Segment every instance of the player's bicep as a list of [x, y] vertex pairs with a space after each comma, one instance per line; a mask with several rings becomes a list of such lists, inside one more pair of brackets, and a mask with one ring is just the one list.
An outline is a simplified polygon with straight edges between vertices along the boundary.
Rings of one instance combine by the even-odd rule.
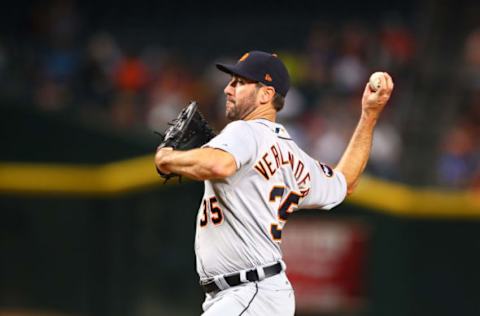
[[221, 149], [213, 148], [207, 148], [211, 154], [210, 158], [215, 162], [212, 167], [213, 173], [218, 175], [220, 178], [224, 178], [228, 177], [232, 175], [236, 172], [237, 168], [237, 164], [234, 156], [230, 153]]
[[311, 167], [312, 179], [310, 189], [306, 197], [302, 200], [301, 208], [319, 208], [328, 210], [338, 205], [345, 199], [347, 192], [347, 186], [345, 178], [341, 172], [335, 171], [332, 168], [325, 164], [315, 162], [315, 165]]

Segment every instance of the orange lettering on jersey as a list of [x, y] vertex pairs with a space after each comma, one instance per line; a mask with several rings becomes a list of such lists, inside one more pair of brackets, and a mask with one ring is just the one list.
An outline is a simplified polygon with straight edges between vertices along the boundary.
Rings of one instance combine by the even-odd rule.
[[299, 179], [301, 175], [304, 170], [304, 164], [303, 162], [299, 160], [295, 171], [295, 178], [298, 180]]
[[284, 156], [282, 150], [281, 150], [279, 145], [277, 142], [276, 146], [277, 144], [278, 151], [280, 155], [280, 157], [281, 165], [285, 165], [289, 163], [289, 161], [284, 159]]
[[261, 161], [258, 161], [255, 165], [254, 167], [258, 172], [261, 175], [267, 180], [269, 180], [269, 176], [265, 167]]
[[267, 160], [268, 153], [269, 152], [265, 153], [262, 157], [263, 162], [267, 165], [269, 172], [270, 170], [270, 175], [273, 175], [275, 173], [276, 169], [274, 170], [272, 170], [272, 164], [271, 162]]
[[301, 195], [302, 198], [306, 197], [309, 193], [310, 192], [310, 188], [300, 191]]
[[272, 144], [271, 149], [272, 153], [275, 159], [277, 167], [277, 169], [280, 167], [281, 163], [280, 164], [279, 154], [276, 147], [273, 145]]
[[306, 185], [307, 180], [310, 180], [310, 175], [308, 172], [299, 183], [298, 181], [297, 183], [299, 186]]
[[291, 152], [288, 152], [288, 158], [292, 171], [294, 170], [294, 165], [295, 161], [294, 156]]

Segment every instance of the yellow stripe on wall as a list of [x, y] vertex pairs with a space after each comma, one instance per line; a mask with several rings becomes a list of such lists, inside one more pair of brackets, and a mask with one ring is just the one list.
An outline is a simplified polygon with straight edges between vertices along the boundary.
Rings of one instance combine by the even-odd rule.
[[162, 181], [157, 174], [153, 162], [153, 156], [146, 156], [138, 158], [100, 165], [61, 165], [17, 163], [0, 163], [0, 192], [19, 193], [45, 193], [79, 195], [106, 195], [127, 192], [162, 183]]
[[[16, 163], [0, 163], [0, 192], [20, 194], [43, 194], [93, 196], [101, 196], [119, 194], [138, 190], [162, 184], [163, 180], [157, 175], [153, 162], [153, 154], [132, 159], [100, 165], [42, 164]], [[353, 195], [348, 198], [348, 202], [385, 213], [399, 216], [418, 217], [453, 218], [480, 218], [480, 192], [441, 191], [432, 189], [415, 188], [400, 184], [363, 176], [358, 187]]]
[[416, 188], [405, 185], [372, 178], [367, 176], [363, 176], [358, 187], [353, 195], [348, 200], [355, 204], [377, 210], [394, 215], [413, 217], [459, 218], [480, 218], [480, 192], [444, 190], [423, 188]]

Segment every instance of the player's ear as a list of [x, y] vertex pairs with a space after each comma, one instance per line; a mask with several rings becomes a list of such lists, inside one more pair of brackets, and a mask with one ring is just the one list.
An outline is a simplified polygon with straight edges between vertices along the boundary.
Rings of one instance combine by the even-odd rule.
[[264, 104], [273, 102], [273, 99], [275, 95], [275, 90], [273, 87], [267, 86], [263, 86], [260, 92], [260, 103]]

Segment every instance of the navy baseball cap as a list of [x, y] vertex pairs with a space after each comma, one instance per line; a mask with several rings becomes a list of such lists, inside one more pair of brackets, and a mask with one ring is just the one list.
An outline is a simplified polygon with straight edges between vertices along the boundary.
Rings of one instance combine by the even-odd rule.
[[235, 65], [220, 64], [216, 64], [216, 67], [223, 72], [245, 78], [253, 81], [260, 82], [268, 86], [274, 87], [276, 92], [285, 97], [290, 87], [290, 78], [287, 70], [282, 61], [278, 58], [276, 54], [272, 54], [260, 51], [251, 51], [242, 56]]

